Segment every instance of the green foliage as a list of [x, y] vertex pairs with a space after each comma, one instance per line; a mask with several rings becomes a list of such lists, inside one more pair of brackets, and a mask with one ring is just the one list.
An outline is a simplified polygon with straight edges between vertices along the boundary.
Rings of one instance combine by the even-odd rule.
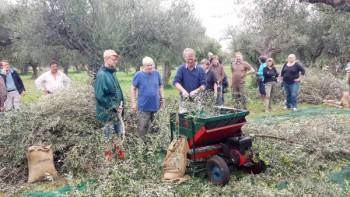
[[[41, 98], [38, 103], [27, 107], [17, 113], [8, 113], [2, 119], [0, 139], [1, 149], [5, 154], [0, 155], [1, 181], [1, 190], [11, 193], [17, 191], [26, 178], [26, 167], [25, 150], [30, 145], [38, 143], [52, 144], [55, 155], [62, 162], [56, 162], [59, 172], [64, 176], [73, 176], [82, 180], [93, 179], [97, 182], [89, 186], [85, 191], [72, 194], [79, 196], [93, 196], [97, 195], [110, 196], [116, 193], [120, 195], [195, 195], [242, 195], [246, 196], [258, 194], [263, 196], [280, 195], [318, 195], [337, 196], [342, 193], [349, 194], [341, 186], [328, 181], [328, 173], [348, 162], [350, 158], [349, 148], [347, 140], [349, 135], [349, 111], [324, 109], [304, 110], [297, 112], [270, 114], [262, 118], [249, 119], [249, 124], [242, 129], [247, 134], [256, 134], [253, 150], [260, 153], [259, 157], [268, 163], [270, 167], [266, 173], [256, 175], [234, 172], [228, 185], [221, 187], [212, 186], [205, 178], [205, 173], [193, 176], [191, 180], [180, 185], [162, 183], [160, 179], [162, 170], [162, 163], [167, 147], [170, 142], [169, 114], [178, 110], [178, 102], [176, 98], [170, 98], [166, 100], [166, 106], [158, 112], [152, 125], [159, 128], [159, 132], [150, 134], [147, 143], [143, 143], [137, 135], [137, 116], [127, 108], [125, 120], [128, 133], [122, 147], [126, 154], [126, 160], [115, 159], [109, 164], [104, 161], [103, 154], [105, 143], [102, 136], [101, 125], [95, 120], [93, 96], [90, 87], [83, 85], [79, 87], [74, 87], [59, 94]], [[197, 99], [198, 103], [206, 103], [205, 111], [211, 111], [210, 97]], [[281, 139], [259, 137], [258, 134], [275, 136]], [[189, 105], [190, 109], [198, 109], [198, 104]], [[118, 144], [120, 139], [116, 137]]]
[[342, 80], [336, 77], [329, 72], [315, 69], [308, 69], [307, 74], [305, 78], [301, 83], [300, 98], [300, 102], [304, 102], [314, 104], [321, 104], [324, 99], [340, 100], [342, 94], [346, 89], [346, 83]]
[[201, 45], [196, 48], [196, 55], [199, 63], [202, 58], [208, 58], [208, 52], [212, 52], [214, 55], [218, 55], [220, 59], [224, 62], [227, 61], [224, 53], [222, 52], [220, 43], [215, 40], [216, 39], [206, 38], [206, 42], [205, 40]]
[[243, 26], [231, 28], [228, 33], [232, 38], [232, 49], [236, 51], [240, 50], [248, 57], [252, 57], [254, 62], [259, 55], [265, 55], [274, 57], [278, 62], [285, 61], [286, 56], [290, 53], [294, 53], [298, 56], [299, 60], [307, 65], [311, 65], [315, 63], [317, 59], [322, 58], [326, 59], [328, 64], [344, 63], [350, 60], [348, 49], [349, 41], [348, 33], [349, 35], [349, 12], [340, 11], [324, 5], [311, 5], [295, 0], [280, 1], [274, 0], [266, 1], [253, 1], [245, 2], [247, 6], [243, 7], [244, 13]]
[[83, 0], [64, 0], [60, 1], [52, 0], [40, 0], [32, 1], [18, 0], [18, 3], [3, 7], [4, 15], [0, 15], [0, 21], [4, 21], [4, 27], [8, 28], [11, 37], [15, 38], [10, 46], [6, 46], [1, 53], [15, 65], [24, 70], [29, 66], [47, 66], [52, 59], [56, 60], [67, 69], [70, 65], [88, 64], [93, 72], [103, 63], [102, 54], [104, 49], [110, 48], [115, 50], [122, 55], [121, 64], [122, 70], [127, 71], [134, 67], [139, 68], [143, 56], [151, 56], [157, 64], [169, 63], [173, 66], [178, 65], [183, 61], [182, 52], [184, 48], [189, 47], [203, 51], [212, 45], [216, 53], [221, 53], [218, 43], [205, 36], [205, 30], [199, 21], [194, 15], [193, 8], [188, 2], [176, 0], [167, 1], [157, 0], [146, 1], [142, 0], [105, 0], [101, 1], [93, 0], [89, 1]]
[[90, 172], [100, 166], [102, 157], [95, 157], [102, 152], [101, 145], [102, 139], [100, 130], [101, 126], [95, 119], [95, 106], [91, 88], [86, 85], [78, 87], [74, 87], [58, 94], [43, 97], [35, 104], [24, 107], [19, 111], [14, 111], [6, 113], [1, 119], [0, 147], [4, 154], [1, 154], [0, 159], [1, 172], [0, 175], [2, 188], [22, 183], [26, 180], [27, 170], [25, 154], [28, 147], [35, 144], [51, 144], [55, 155], [55, 163], [60, 173], [71, 173], [75, 175], [84, 172]]
[[[330, 182], [328, 176], [334, 169], [349, 162], [348, 152], [344, 155], [348, 145], [346, 139], [348, 135], [349, 116], [347, 112], [336, 114], [337, 110], [333, 111], [324, 111], [321, 109], [314, 111], [313, 116], [301, 113], [293, 117], [286, 115], [274, 116], [251, 122], [244, 129], [245, 133], [254, 134], [267, 134], [287, 139], [283, 140], [255, 137], [254, 150], [260, 153], [260, 157], [268, 162], [270, 166], [266, 173], [255, 175], [245, 174], [234, 172], [227, 186], [221, 187], [214, 186], [207, 182], [203, 173], [193, 177], [190, 181], [180, 185], [163, 183], [160, 181], [161, 173], [161, 161], [169, 138], [167, 126], [161, 129], [161, 133], [150, 135], [150, 142], [146, 146], [141, 143], [135, 146], [135, 140], [137, 144], [139, 140], [131, 136], [126, 148], [130, 157], [125, 161], [116, 160], [110, 170], [100, 176], [99, 183], [82, 195], [90, 196], [100, 194], [108, 196], [116, 192], [121, 196], [132, 194], [146, 196], [170, 196], [179, 195], [191, 196], [230, 195], [254, 196], [259, 195], [266, 196], [280, 195], [284, 196], [321, 195], [331, 196], [348, 195], [348, 191], [341, 186]], [[175, 109], [174, 102], [161, 111], [157, 121], [164, 125], [167, 120], [169, 112]], [[279, 121], [279, 117], [289, 119], [286, 121]], [[329, 153], [334, 157], [328, 158]], [[333, 126], [335, 120], [337, 126]]]

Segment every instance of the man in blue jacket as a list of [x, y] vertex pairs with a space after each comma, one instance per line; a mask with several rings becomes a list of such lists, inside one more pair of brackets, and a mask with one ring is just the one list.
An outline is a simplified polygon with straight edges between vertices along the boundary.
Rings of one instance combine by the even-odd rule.
[[[181, 101], [185, 98], [194, 97], [200, 92], [205, 90], [206, 82], [206, 75], [204, 69], [196, 65], [196, 61], [195, 52], [194, 50], [190, 48], [186, 48], [183, 52], [183, 57], [185, 61], [185, 64], [181, 65], [177, 70], [176, 75], [174, 79], [173, 84], [178, 90], [180, 92], [181, 100]], [[181, 102], [179, 112], [184, 112], [183, 103], [182, 104]]]
[[113, 50], [105, 50], [103, 55], [104, 59], [104, 64], [99, 70], [97, 74], [95, 84], [94, 84], [96, 103], [96, 116], [98, 120], [104, 123], [104, 130], [107, 141], [113, 133], [121, 133], [120, 122], [118, 118], [118, 113], [122, 113], [123, 109], [123, 103], [124, 99], [122, 91], [117, 78], [115, 74], [116, 70], [116, 66], [120, 58], [120, 56]]
[[3, 69], [3, 73], [5, 76], [5, 81], [7, 93], [7, 98], [5, 102], [5, 108], [6, 110], [10, 110], [14, 109], [16, 110], [20, 109], [21, 101], [21, 96], [25, 96], [25, 88], [21, 78], [17, 72], [13, 69], [11, 67], [8, 60], [2, 60], [1, 62]]

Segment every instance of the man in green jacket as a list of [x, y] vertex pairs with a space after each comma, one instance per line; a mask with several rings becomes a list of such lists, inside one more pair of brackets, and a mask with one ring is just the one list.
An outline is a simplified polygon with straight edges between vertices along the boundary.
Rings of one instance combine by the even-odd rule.
[[120, 57], [114, 50], [105, 50], [103, 55], [104, 59], [104, 64], [99, 70], [96, 76], [95, 86], [96, 110], [96, 116], [98, 120], [104, 123], [103, 129], [105, 134], [106, 139], [109, 139], [112, 134], [121, 132], [120, 121], [118, 118], [118, 113], [122, 113], [123, 109], [123, 104], [124, 100], [122, 91], [117, 78], [115, 74], [116, 70], [116, 66], [120, 58]]

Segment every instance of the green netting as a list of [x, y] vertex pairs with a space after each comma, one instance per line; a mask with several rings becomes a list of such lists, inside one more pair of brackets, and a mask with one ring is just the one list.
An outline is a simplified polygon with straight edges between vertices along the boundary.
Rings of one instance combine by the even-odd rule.
[[350, 165], [344, 167], [339, 171], [331, 173], [329, 177], [330, 181], [331, 181], [342, 186], [345, 189], [347, 185], [347, 183], [350, 183]]
[[[346, 189], [346, 188], [350, 182], [350, 165], [349, 165], [341, 168], [341, 170], [334, 172], [329, 175], [329, 179], [330, 181], [339, 185], [344, 189]], [[287, 189], [289, 184], [287, 181], [285, 181], [276, 185], [276, 188], [279, 190]]]
[[52, 197], [65, 196], [69, 196], [69, 192], [76, 191], [80, 191], [85, 190], [88, 186], [90, 184], [96, 181], [90, 181], [88, 182], [82, 182], [73, 186], [69, 185], [66, 185], [53, 191], [47, 191], [33, 192], [24, 194], [24, 197]]
[[279, 190], [287, 189], [289, 184], [287, 181], [284, 181], [276, 185], [276, 188]]
[[[285, 113], [279, 114], [271, 114], [268, 116], [261, 117], [248, 121], [257, 125], [276, 125], [278, 122], [281, 126], [285, 122], [290, 120], [294, 123], [299, 121], [297, 120], [307, 119], [311, 119], [309, 120], [320, 118], [320, 117], [325, 118], [330, 117], [328, 118], [343, 117], [349, 117], [349, 123], [347, 126], [350, 124], [350, 109], [327, 108], [315, 107], [310, 108], [302, 109], [296, 112], [290, 111]], [[328, 175], [329, 180], [333, 183], [340, 185], [343, 189], [344, 193], [348, 189], [350, 181], [350, 163], [349, 165], [342, 167], [340, 170], [333, 172]], [[289, 183], [286, 180], [277, 184], [276, 187], [279, 190], [287, 189], [289, 187]], [[350, 131], [345, 129], [346, 130], [341, 130], [346, 133], [350, 132]], [[343, 159], [348, 159], [345, 155]], [[345, 138], [349, 137], [346, 134]]]
[[250, 122], [257, 123], [261, 123], [268, 124], [275, 123], [280, 121], [281, 122], [292, 119], [296, 118], [309, 117], [324, 116], [333, 114], [338, 115], [346, 114], [350, 115], [350, 109], [327, 108], [316, 107], [311, 107], [313, 108], [301, 109], [299, 111], [291, 112], [287, 112], [282, 114], [278, 114], [274, 115], [274, 114], [267, 116], [256, 118]]

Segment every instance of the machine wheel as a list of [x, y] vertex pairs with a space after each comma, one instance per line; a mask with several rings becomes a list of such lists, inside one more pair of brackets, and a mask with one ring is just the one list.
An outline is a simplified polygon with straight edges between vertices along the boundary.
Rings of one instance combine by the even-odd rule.
[[264, 161], [260, 160], [259, 161], [259, 162], [254, 164], [251, 168], [251, 170], [250, 168], [251, 173], [255, 174], [259, 174], [260, 173], [265, 172], [265, 171], [267, 167]]
[[207, 161], [206, 168], [208, 173], [208, 177], [211, 182], [216, 185], [224, 185], [229, 181], [230, 175], [230, 171], [228, 166], [224, 159], [221, 157], [216, 155], [212, 157]]

